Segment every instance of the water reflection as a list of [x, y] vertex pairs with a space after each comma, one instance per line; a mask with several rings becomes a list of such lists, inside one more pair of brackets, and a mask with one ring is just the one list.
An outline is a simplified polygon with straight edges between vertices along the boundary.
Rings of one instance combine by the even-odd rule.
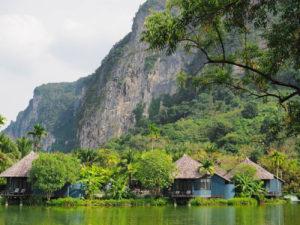
[[185, 224], [192, 225], [299, 225], [297, 218], [300, 213], [300, 205], [289, 205], [285, 206], [279, 205], [277, 206], [253, 207], [180, 207], [176, 208], [170, 207], [154, 207], [126, 208], [82, 208], [68, 209], [60, 208], [16, 207], [0, 208], [0, 225], [90, 225], [181, 225]]

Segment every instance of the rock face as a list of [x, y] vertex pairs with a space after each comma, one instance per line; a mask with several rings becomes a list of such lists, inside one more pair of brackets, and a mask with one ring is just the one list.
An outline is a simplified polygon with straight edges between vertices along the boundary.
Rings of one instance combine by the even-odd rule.
[[[176, 92], [176, 74], [182, 70], [188, 70], [195, 62], [195, 58], [180, 51], [171, 56], [167, 56], [163, 53], [152, 52], [147, 50], [146, 44], [140, 42], [144, 22], [151, 10], [163, 10], [166, 0], [149, 0], [141, 6], [134, 20], [132, 31], [118, 43], [112, 49], [106, 58], [102, 61], [102, 65], [91, 76], [81, 79], [74, 83], [50, 84], [38, 87], [27, 109], [19, 114], [17, 121], [12, 123], [5, 131], [13, 137], [20, 137], [36, 123], [41, 122], [49, 132], [46, 148], [56, 148], [68, 150], [75, 147], [97, 147], [111, 138], [119, 136], [135, 125], [135, 118], [133, 112], [139, 103], [145, 103], [145, 115], [152, 99], [156, 98], [163, 94], [172, 94]], [[201, 56], [197, 64], [201, 67]]]

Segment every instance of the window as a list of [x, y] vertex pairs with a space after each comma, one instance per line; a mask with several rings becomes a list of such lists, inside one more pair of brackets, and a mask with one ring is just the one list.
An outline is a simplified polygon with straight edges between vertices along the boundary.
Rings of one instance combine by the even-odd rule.
[[211, 179], [207, 178], [208, 179], [201, 179], [200, 182], [200, 189], [205, 190], [211, 190]]

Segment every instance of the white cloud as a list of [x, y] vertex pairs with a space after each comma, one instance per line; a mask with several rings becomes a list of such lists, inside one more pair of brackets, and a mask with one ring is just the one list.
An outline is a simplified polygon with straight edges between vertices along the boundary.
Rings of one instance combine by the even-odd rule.
[[80, 77], [85, 76], [91, 73], [99, 66], [102, 59], [108, 52], [114, 43], [120, 40], [124, 35], [130, 31], [132, 23], [132, 19], [139, 6], [146, 0], [53, 0], [49, 1], [31, 0], [0, 0], [0, 7], [0, 114], [4, 114], [9, 120], [15, 119], [18, 112], [22, 110], [26, 107], [35, 87], [44, 83], [66, 81], [74, 81]]
[[6, 14], [4, 15], [0, 15], [0, 26], [1, 30], [0, 35], [0, 55], [1, 69], [7, 70], [11, 70], [16, 75], [26, 73], [30, 73], [34, 66], [33, 62], [39, 58], [46, 50], [51, 42], [51, 38], [42, 23], [33, 16], [27, 15]]

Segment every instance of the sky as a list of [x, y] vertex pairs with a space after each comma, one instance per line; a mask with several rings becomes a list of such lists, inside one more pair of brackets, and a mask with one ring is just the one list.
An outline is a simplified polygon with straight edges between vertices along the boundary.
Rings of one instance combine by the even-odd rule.
[[139, 7], [146, 0], [0, 0], [0, 113], [7, 118], [7, 126], [11, 120], [15, 120], [18, 113], [25, 109], [33, 95], [34, 88], [45, 83], [73, 81], [93, 73], [114, 44], [127, 34], [131, 29], [133, 19]]

